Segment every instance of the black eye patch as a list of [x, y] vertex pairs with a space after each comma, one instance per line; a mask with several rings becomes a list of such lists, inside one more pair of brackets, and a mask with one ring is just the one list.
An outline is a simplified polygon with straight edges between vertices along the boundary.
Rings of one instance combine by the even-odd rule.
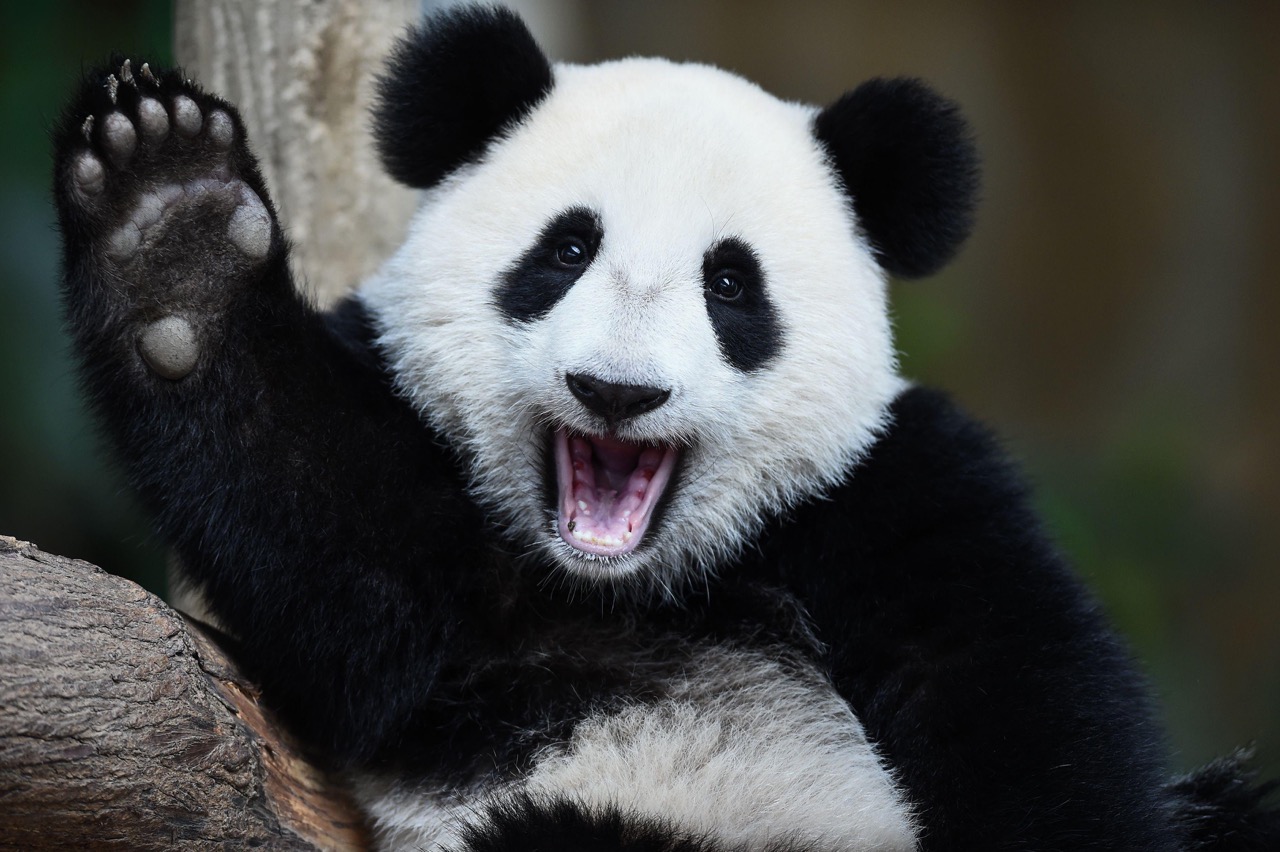
[[749, 372], [760, 369], [781, 351], [783, 340], [781, 323], [766, 291], [764, 278], [758, 258], [749, 245], [737, 238], [727, 238], [710, 247], [704, 255], [703, 271], [704, 295], [708, 313], [722, 355], [738, 370]]
[[590, 265], [598, 251], [603, 235], [603, 229], [599, 217], [589, 209], [575, 206], [559, 214], [547, 224], [531, 246], [503, 276], [495, 296], [496, 307], [509, 320], [521, 323], [534, 321], [546, 315], [569, 290]]

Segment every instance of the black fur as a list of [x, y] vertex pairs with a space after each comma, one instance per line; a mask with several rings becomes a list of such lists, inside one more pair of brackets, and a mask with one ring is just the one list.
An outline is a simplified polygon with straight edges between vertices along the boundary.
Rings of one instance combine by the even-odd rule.
[[[103, 83], [113, 66], [90, 74], [55, 131], [55, 196], [64, 243], [63, 286], [66, 318], [79, 358], [82, 387], [131, 482], [152, 512], [157, 526], [246, 650], [246, 660], [300, 733], [343, 762], [374, 762], [407, 737], [415, 716], [390, 695], [410, 695], [435, 681], [448, 639], [452, 592], [409, 565], [483, 564], [484, 519], [464, 495], [459, 470], [406, 405], [390, 393], [386, 376], [326, 331], [324, 319], [295, 294], [278, 228], [271, 252], [258, 268], [227, 275], [215, 264], [198, 281], [174, 281], [167, 267], [173, 257], [198, 252], [226, 218], [171, 234], [133, 269], [105, 264], [100, 242], [131, 208], [134, 189], [167, 175], [203, 168], [214, 159], [203, 138], [187, 141], [172, 134], [156, 149], [144, 145], [125, 169], [108, 167], [104, 199], [92, 208], [80, 202], [70, 176], [74, 156], [100, 147], [99, 134], [87, 143], [81, 129], [88, 115], [97, 129], [112, 109], [133, 116], [137, 92], [123, 85], [114, 106]], [[201, 334], [202, 357], [194, 372], [179, 381], [163, 380], [146, 369], [133, 344], [143, 324], [176, 309], [191, 309]], [[231, 108], [170, 72], [159, 73], [159, 86], [138, 85], [163, 99], [184, 92], [206, 111]], [[227, 159], [233, 171], [271, 204], [241, 133]], [[368, 535], [376, 519], [410, 531], [447, 521], [434, 535], [401, 539]], [[174, 292], [197, 285], [207, 297], [205, 304], [169, 306]], [[400, 504], [395, 495], [413, 492], [417, 499]]]
[[383, 367], [375, 348], [377, 330], [371, 316], [361, 300], [356, 295], [350, 295], [335, 304], [324, 316], [325, 322], [330, 332], [363, 367], [375, 373], [381, 372]]
[[826, 500], [811, 502], [766, 532], [759, 553], [750, 557], [750, 571], [783, 582], [799, 596], [828, 650], [823, 662], [921, 812], [924, 849], [1099, 849], [1156, 850], [1176, 848], [1169, 801], [1162, 793], [1163, 749], [1140, 678], [1093, 602], [1062, 564], [1030, 508], [1025, 490], [989, 435], [934, 392], [912, 389], [893, 405], [894, 425], [851, 479]]
[[[516, 322], [529, 322], [545, 316], [564, 296], [590, 265], [601, 243], [603, 232], [599, 217], [589, 209], [574, 207], [556, 216], [544, 227], [533, 244], [509, 271], [505, 273], [495, 295], [496, 307], [507, 318]], [[581, 262], [567, 263], [561, 256], [561, 250], [570, 244], [582, 250]]]
[[970, 233], [979, 182], [978, 154], [958, 108], [916, 79], [899, 78], [869, 80], [822, 111], [815, 119], [814, 131], [850, 196], [859, 221], [881, 265], [893, 275], [916, 278], [934, 273], [949, 261]]
[[443, 10], [410, 31], [395, 47], [386, 73], [379, 78], [378, 101], [375, 111], [375, 136], [384, 165], [392, 176], [411, 187], [428, 188], [458, 167], [479, 158], [489, 143], [527, 115], [551, 91], [553, 80], [551, 66], [521, 20], [509, 10], [497, 7], [463, 6]]
[[[233, 109], [168, 71], [138, 89], [164, 99], [185, 92], [205, 111], [227, 109], [238, 132], [232, 150], [217, 154], [204, 137], [143, 144], [128, 165], [108, 165], [102, 198], [87, 203], [71, 177], [75, 156], [102, 149], [100, 135], [83, 136], [84, 117], [137, 110], [133, 89], [111, 104], [98, 73], [86, 80], [56, 132], [55, 193], [64, 239], [63, 295], [85, 390], [118, 457], [168, 541], [231, 633], [270, 705], [332, 765], [465, 785], [517, 778], [541, 747], [564, 740], [583, 717], [628, 703], [656, 701], [699, 649], [756, 649], [794, 666], [820, 665], [857, 714], [919, 814], [923, 849], [1139, 850], [1276, 848], [1276, 818], [1237, 769], [1217, 769], [1170, 788], [1162, 782], [1162, 746], [1142, 686], [1123, 649], [1038, 527], [1021, 484], [989, 436], [939, 395], [915, 389], [896, 401], [892, 426], [845, 485], [775, 521], [752, 550], [682, 600], [640, 600], [600, 590], [569, 595], [548, 580], [551, 566], [517, 553], [466, 494], [464, 466], [396, 394], [370, 343], [370, 323], [353, 301], [326, 319], [296, 295], [278, 225], [265, 260], [251, 264], [222, 245], [229, 210], [194, 200], [159, 228], [144, 253], [117, 264], [101, 251], [107, 234], [128, 216], [138, 189], [202, 174], [222, 163], [271, 205]], [[524, 801], [497, 808], [465, 840], [471, 851], [544, 848], [710, 851], [715, 839], [680, 836], [657, 816], [588, 811], [569, 803]], [[178, 311], [198, 325], [201, 356], [195, 371], [174, 382], [146, 369], [134, 344], [145, 323]], [[207, 270], [184, 262], [187, 257], [208, 258]]]
[[1240, 753], [1219, 760], [1170, 784], [1170, 790], [1178, 803], [1178, 819], [1190, 841], [1187, 848], [1199, 852], [1218, 850], [1235, 850], [1239, 852], [1275, 852], [1280, 846], [1280, 806], [1276, 802], [1280, 784], [1274, 781], [1258, 784], [1255, 773], [1247, 768], [1248, 754]]
[[[769, 298], [762, 269], [754, 251], [740, 239], [730, 238], [719, 242], [705, 252], [703, 266], [704, 298], [721, 353], [734, 367], [745, 372], [756, 371], [767, 365], [783, 347], [783, 336], [781, 323]], [[722, 277], [738, 283], [730, 299], [716, 290], [716, 285]]]

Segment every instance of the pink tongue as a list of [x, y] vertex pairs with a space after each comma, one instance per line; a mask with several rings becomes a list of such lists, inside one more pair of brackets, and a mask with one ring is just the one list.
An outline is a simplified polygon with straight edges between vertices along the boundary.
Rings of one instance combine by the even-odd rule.
[[565, 541], [580, 550], [601, 555], [617, 555], [628, 552], [636, 546], [647, 527], [652, 508], [670, 476], [675, 457], [675, 450], [626, 443], [608, 438], [589, 438], [568, 435], [561, 431], [556, 436], [557, 469], [560, 488], [560, 532]]

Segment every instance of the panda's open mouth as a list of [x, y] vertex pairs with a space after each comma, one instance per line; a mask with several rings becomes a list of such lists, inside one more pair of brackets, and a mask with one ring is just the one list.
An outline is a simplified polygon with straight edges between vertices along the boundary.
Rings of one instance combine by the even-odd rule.
[[580, 435], [559, 427], [552, 436], [558, 492], [558, 531], [564, 541], [579, 551], [597, 556], [621, 556], [635, 549], [647, 531], [656, 507], [671, 481], [678, 455], [674, 447], [631, 443], [612, 438]]

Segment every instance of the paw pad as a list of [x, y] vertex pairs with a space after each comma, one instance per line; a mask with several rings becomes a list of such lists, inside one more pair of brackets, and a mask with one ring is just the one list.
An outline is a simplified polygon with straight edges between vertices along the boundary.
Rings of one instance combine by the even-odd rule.
[[210, 139], [216, 147], [222, 150], [226, 150], [230, 148], [234, 139], [234, 126], [229, 116], [223, 110], [216, 110], [209, 115], [207, 133]]
[[157, 100], [153, 98], [143, 98], [138, 106], [139, 118], [144, 139], [152, 145], [162, 141], [167, 135], [169, 131], [169, 118], [164, 106]]
[[259, 260], [265, 257], [270, 247], [271, 235], [271, 219], [261, 199], [248, 186], [241, 186], [241, 202], [232, 215], [228, 224], [228, 237], [245, 256], [252, 260]]
[[154, 191], [141, 195], [127, 219], [109, 235], [107, 243], [107, 253], [115, 260], [125, 260], [136, 252], [146, 231], [161, 220], [167, 208], [184, 195], [184, 187], [177, 185], [165, 185]]
[[116, 260], [125, 260], [136, 252], [141, 242], [141, 233], [139, 228], [130, 221], [112, 232], [108, 239], [106, 249], [108, 255]]
[[70, 120], [61, 130], [58, 189], [61, 212], [79, 217], [72, 232], [87, 275], [109, 282], [99, 292], [114, 306], [108, 314], [129, 318], [127, 334], [139, 359], [156, 375], [174, 381], [195, 370], [200, 350], [198, 330], [229, 307], [236, 292], [263, 280], [277, 229], [266, 197], [250, 185], [258, 179], [243, 143], [242, 131], [233, 109], [171, 72], [153, 73], [146, 63], [135, 69], [127, 62], [87, 82], [82, 97], [88, 118]]
[[105, 187], [106, 175], [103, 164], [96, 156], [89, 152], [84, 152], [77, 156], [73, 168], [73, 178], [77, 188], [82, 193], [90, 196], [99, 195]]
[[180, 316], [170, 316], [150, 324], [143, 331], [138, 342], [139, 351], [150, 368], [159, 375], [170, 380], [178, 380], [189, 374], [195, 367], [199, 354], [199, 348], [194, 329], [189, 321]]
[[124, 165], [137, 150], [138, 138], [132, 123], [121, 113], [113, 112], [107, 116], [103, 123], [103, 134], [106, 148], [113, 161], [118, 165]]
[[179, 133], [188, 138], [194, 137], [201, 131], [203, 120], [200, 109], [192, 99], [184, 95], [180, 95], [173, 101], [174, 123]]

